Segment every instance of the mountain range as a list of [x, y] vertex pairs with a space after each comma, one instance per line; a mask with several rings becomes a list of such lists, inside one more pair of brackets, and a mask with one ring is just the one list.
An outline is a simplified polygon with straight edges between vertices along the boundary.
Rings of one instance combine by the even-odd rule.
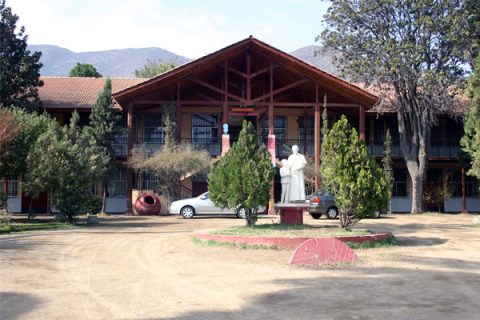
[[[104, 76], [113, 77], [134, 77], [134, 71], [141, 68], [146, 64], [147, 60], [154, 61], [173, 61], [177, 64], [183, 64], [191, 60], [190, 59], [158, 47], [140, 48], [136, 49], [132, 48], [100, 51], [82, 52], [76, 52], [54, 45], [29, 45], [29, 51], [42, 51], [42, 56], [40, 60], [43, 64], [41, 71], [41, 76], [67, 76], [77, 62], [91, 64], [96, 67], [97, 71]], [[337, 74], [337, 68], [333, 65], [332, 60], [333, 53], [330, 51], [320, 52], [321, 46], [307, 46], [291, 52], [292, 55], [323, 70], [333, 74]]]

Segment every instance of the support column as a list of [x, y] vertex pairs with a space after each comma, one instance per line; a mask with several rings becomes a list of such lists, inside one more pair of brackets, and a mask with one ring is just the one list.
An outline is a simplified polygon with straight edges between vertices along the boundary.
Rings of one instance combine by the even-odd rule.
[[463, 166], [461, 169], [461, 186], [462, 200], [462, 204], [461, 213], [467, 213], [466, 203], [466, 199], [465, 180], [465, 169]]
[[[270, 76], [270, 102], [268, 106], [269, 128], [268, 132], [270, 136], [275, 134], [274, 129], [274, 116], [273, 93], [273, 65], [274, 64], [270, 63], [270, 72], [269, 70]], [[275, 213], [274, 205], [275, 201], [274, 194], [275, 196], [275, 178], [272, 178], [271, 185], [270, 195], [269, 206], [268, 214], [270, 215], [274, 215]]]
[[180, 81], [178, 81], [177, 84], [177, 92], [176, 111], [176, 139], [178, 144], [182, 143], [181, 142], [181, 130], [182, 124], [181, 105], [181, 100], [180, 91], [181, 93]]
[[315, 88], [316, 96], [316, 100], [314, 114], [314, 169], [315, 173], [314, 186], [315, 191], [319, 189], [320, 185], [320, 180], [318, 174], [319, 174], [320, 164], [320, 124], [321, 120], [320, 109], [319, 98], [318, 85], [317, 83]]
[[[224, 63], [224, 92], [223, 97], [224, 101], [222, 107], [222, 129], [224, 124], [228, 124], [229, 119], [228, 102], [228, 95], [227, 97], [228, 89], [228, 62], [227, 59]], [[227, 144], [226, 137], [224, 138], [225, 135], [222, 135], [222, 147], [221, 154], [223, 155], [227, 152], [230, 147], [230, 140], [228, 136], [228, 149], [226, 149]], [[225, 138], [225, 143], [224, 141]]]
[[[131, 156], [131, 152], [133, 148], [134, 138], [134, 133], [133, 126], [134, 120], [133, 107], [133, 103], [129, 103], [128, 107], [127, 118], [127, 161]], [[134, 176], [134, 171], [129, 165], [127, 168], [127, 199], [126, 214], [133, 214], [132, 203], [133, 180]]]
[[365, 141], [365, 110], [363, 106], [360, 106], [359, 111], [359, 136], [360, 140]]

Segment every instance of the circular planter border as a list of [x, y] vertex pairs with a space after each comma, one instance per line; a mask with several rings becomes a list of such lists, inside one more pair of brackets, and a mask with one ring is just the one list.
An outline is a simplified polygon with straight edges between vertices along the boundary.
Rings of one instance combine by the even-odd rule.
[[272, 246], [277, 246], [278, 248], [289, 249], [294, 249], [306, 240], [320, 238], [334, 238], [343, 242], [363, 243], [368, 242], [372, 243], [377, 241], [390, 239], [394, 235], [390, 232], [371, 234], [367, 235], [345, 236], [323, 237], [272, 237], [250, 236], [222, 235], [208, 233], [208, 230], [199, 230], [194, 232], [195, 235], [198, 239], [206, 241], [211, 240], [219, 242], [223, 242], [241, 244]]

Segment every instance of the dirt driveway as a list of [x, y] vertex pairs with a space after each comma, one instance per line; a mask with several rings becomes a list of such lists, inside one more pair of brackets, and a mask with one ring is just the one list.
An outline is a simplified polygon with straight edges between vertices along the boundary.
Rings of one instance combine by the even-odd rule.
[[[291, 251], [239, 249], [198, 245], [191, 240], [193, 230], [215, 227], [242, 225], [242, 221], [229, 218], [215, 218], [186, 220], [176, 217], [126, 217], [116, 216], [105, 218], [99, 227], [70, 230], [15, 234], [0, 237], [0, 319], [271, 319], [480, 319], [480, 228], [464, 227], [472, 224], [472, 216], [458, 215], [391, 215], [386, 218], [362, 221], [361, 226], [371, 229], [393, 231], [402, 244], [397, 247], [359, 250], [360, 264], [338, 268], [308, 269], [292, 267], [287, 264]], [[336, 223], [331, 221], [306, 219], [308, 224]], [[262, 219], [264, 224], [271, 219]]]

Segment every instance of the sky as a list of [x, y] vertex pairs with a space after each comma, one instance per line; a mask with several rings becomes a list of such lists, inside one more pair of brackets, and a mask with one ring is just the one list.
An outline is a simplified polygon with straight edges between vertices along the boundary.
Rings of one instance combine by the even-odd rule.
[[57, 45], [76, 52], [129, 48], [159, 47], [189, 58], [197, 58], [245, 38], [251, 35], [283, 51], [290, 52], [305, 46], [317, 44], [314, 39], [322, 30], [322, 17], [328, 7], [328, 2], [319, 0], [157, 0], [6, 0], [6, 4], [20, 17], [16, 27], [25, 26], [29, 44], [48, 44]]

